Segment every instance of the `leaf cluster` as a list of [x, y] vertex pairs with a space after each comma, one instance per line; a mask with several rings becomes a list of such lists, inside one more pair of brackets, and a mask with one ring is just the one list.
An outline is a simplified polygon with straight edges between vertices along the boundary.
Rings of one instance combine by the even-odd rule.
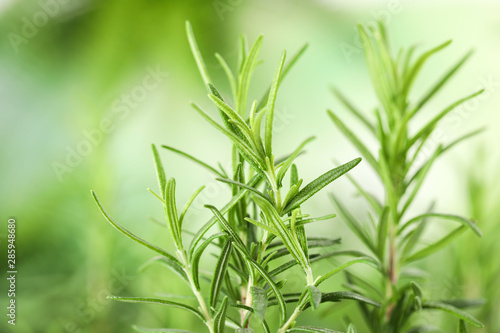
[[[383, 186], [385, 197], [381, 200], [377, 198], [354, 179], [349, 177], [370, 208], [367, 223], [359, 222], [336, 196], [332, 197], [344, 221], [370, 252], [370, 258], [381, 262], [379, 282], [348, 274], [348, 284], [352, 290], [372, 296], [383, 305], [378, 309], [369, 309], [361, 304], [361, 309], [367, 325], [374, 332], [426, 332], [435, 329], [412, 325], [411, 317], [425, 310], [439, 310], [453, 315], [460, 320], [459, 331], [466, 332], [466, 323], [478, 327], [484, 326], [477, 320], [462, 309], [477, 304], [477, 302], [427, 299], [419, 285], [419, 274], [411, 274], [410, 265], [435, 253], [468, 229], [481, 237], [481, 233], [474, 220], [451, 214], [434, 212], [432, 204], [428, 212], [417, 214], [409, 217], [412, 204], [436, 160], [458, 143], [480, 132], [480, 130], [465, 134], [447, 145], [440, 144], [426, 157], [430, 140], [441, 120], [458, 106], [482, 93], [478, 91], [452, 102], [441, 110], [434, 111], [423, 125], [415, 126], [417, 116], [425, 117], [423, 109], [428, 103], [454, 75], [470, 56], [470, 51], [443, 74], [427, 91], [424, 95], [414, 101], [411, 92], [420, 70], [431, 57], [448, 46], [451, 40], [417, 55], [415, 47], [399, 50], [396, 57], [392, 57], [385, 27], [380, 23], [376, 28], [367, 29], [360, 25], [358, 30], [361, 38], [371, 79], [379, 104], [373, 113], [373, 119], [368, 119], [338, 90], [334, 89], [334, 93], [349, 112], [377, 142], [377, 152], [373, 153], [362, 138], [341, 119], [338, 112], [328, 111], [329, 116], [335, 125], [356, 148], [374, 171]], [[436, 240], [429, 240], [427, 231], [438, 221], [451, 221], [458, 225]]]
[[[304, 152], [304, 148], [313, 138], [306, 139], [284, 157], [276, 158], [273, 149], [273, 129], [279, 85], [308, 46], [301, 48], [287, 63], [286, 52], [282, 53], [271, 83], [261, 98], [248, 103], [248, 92], [252, 75], [259, 62], [258, 57], [263, 41], [262, 35], [248, 48], [245, 37], [240, 38], [238, 63], [234, 73], [220, 54], [215, 55], [226, 75], [230, 85], [232, 98], [225, 98], [211, 79], [189, 23], [186, 27], [188, 39], [197, 65], [218, 119], [194, 103], [190, 104], [194, 110], [232, 143], [232, 170], [212, 166], [181, 150], [164, 145], [163, 149], [187, 158], [214, 174], [216, 180], [226, 184], [232, 198], [222, 207], [206, 204], [213, 216], [194, 233], [189, 230], [189, 209], [204, 187], [200, 188], [190, 197], [182, 210], [176, 209], [176, 179], [167, 177], [158, 149], [153, 144], [152, 149], [157, 173], [159, 193], [149, 190], [163, 205], [165, 222], [176, 253], [169, 253], [163, 249], [144, 240], [113, 220], [104, 209], [94, 192], [94, 198], [105, 217], [114, 227], [138, 243], [158, 253], [147, 265], [157, 262], [167, 266], [189, 286], [197, 300], [198, 305], [186, 304], [160, 298], [112, 297], [122, 302], [151, 303], [180, 308], [193, 314], [202, 321], [210, 333], [223, 332], [228, 326], [239, 332], [252, 332], [258, 326], [265, 332], [335, 332], [324, 328], [302, 327], [296, 325], [297, 316], [309, 308], [316, 309], [321, 303], [353, 300], [378, 308], [378, 303], [353, 291], [322, 292], [319, 288], [322, 283], [355, 263], [363, 263], [379, 268], [380, 263], [358, 252], [332, 251], [328, 249], [340, 243], [339, 238], [313, 237], [306, 234], [306, 224], [331, 219], [336, 215], [313, 217], [303, 212], [302, 205], [318, 192], [356, 166], [362, 159], [357, 158], [338, 167], [332, 168], [304, 186], [294, 162]], [[312, 263], [346, 255], [355, 259], [337, 267], [321, 276], [314, 276]], [[303, 275], [303, 285], [288, 291], [286, 275], [290, 270], [297, 270]], [[208, 252], [215, 253], [216, 265], [211, 273], [201, 267], [202, 259]], [[271, 330], [267, 308], [277, 306], [279, 315], [278, 327]], [[290, 305], [294, 307], [293, 313], [288, 312]]]

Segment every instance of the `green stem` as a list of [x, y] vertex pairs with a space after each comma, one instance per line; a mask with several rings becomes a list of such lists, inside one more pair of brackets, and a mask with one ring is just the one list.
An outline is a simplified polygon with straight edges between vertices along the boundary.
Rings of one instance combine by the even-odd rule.
[[289, 327], [290, 327], [301, 312], [301, 309], [297, 306], [296, 308], [285, 324], [276, 332], [279, 333], [285, 333]]
[[194, 283], [194, 279], [192, 275], [192, 270], [188, 260], [184, 251], [179, 251], [180, 253], [181, 261], [184, 267], [183, 269], [187, 276], [190, 287], [198, 302], [202, 313], [205, 319], [205, 324], [208, 328], [210, 333], [215, 333], [214, 323], [212, 318], [208, 307], [203, 296]]
[[285, 333], [290, 327], [291, 326], [302, 311], [304, 306], [308, 301], [308, 298], [304, 292], [301, 296], [297, 305], [294, 311], [287, 321], [286, 322], [277, 332], [278, 333]]

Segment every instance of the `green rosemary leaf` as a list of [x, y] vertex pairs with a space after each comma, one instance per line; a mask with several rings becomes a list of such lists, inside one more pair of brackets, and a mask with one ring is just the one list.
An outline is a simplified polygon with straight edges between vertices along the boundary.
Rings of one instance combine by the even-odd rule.
[[251, 328], [238, 328], [235, 333], [254, 333], [254, 330]]
[[398, 233], [400, 233], [408, 227], [414, 223], [416, 223], [421, 220], [425, 218], [432, 217], [448, 220], [454, 221], [460, 223], [474, 231], [480, 238], [483, 235], [476, 225], [474, 221], [465, 218], [460, 216], [448, 214], [434, 213], [427, 213], [415, 217], [406, 222], [402, 227]]
[[176, 204], [175, 195], [175, 186], [176, 186], [174, 178], [170, 178], [167, 182], [165, 189], [165, 195], [164, 193], [165, 203], [164, 210], [165, 216], [169, 225], [176, 247], [179, 250], [183, 249], [182, 242], [181, 230], [179, 222]]
[[301, 247], [303, 252], [304, 252], [305, 256], [309, 258], [309, 248], [308, 239], [306, 235], [305, 228], [304, 226], [296, 226], [296, 232], [297, 238]]
[[219, 63], [223, 69], [227, 77], [230, 84], [231, 89], [233, 96], [236, 96], [236, 84], [234, 75], [228, 65], [224, 59], [219, 53], [215, 53], [215, 56]]
[[[293, 198], [299, 193], [301, 184], [302, 184], [303, 180], [299, 180], [297, 184], [292, 185], [289, 189], [289, 190], [283, 201], [283, 206], [286, 207]], [[297, 207], [295, 208], [299, 208], [301, 207]]]
[[[335, 239], [325, 238], [318, 238], [308, 237], [308, 249], [320, 248], [324, 248], [326, 247], [340, 244], [340, 238]], [[278, 247], [278, 249], [265, 257], [267, 259], [272, 254], [273, 256], [271, 260], [277, 259], [287, 255], [291, 255], [290, 251], [289, 251], [288, 247], [284, 246], [282, 247]], [[276, 245], [274, 247], [268, 246], [268, 250], [271, 248], [275, 248], [277, 244], [283, 244], [282, 242], [278, 242], [272, 245]], [[326, 255], [328, 254], [323, 254]], [[343, 254], [338, 254], [341, 255]]]
[[335, 218], [336, 216], [336, 214], [332, 214], [324, 216], [315, 218], [309, 218], [303, 219], [297, 222], [297, 226], [300, 226], [311, 223], [322, 221]]
[[462, 136], [456, 139], [447, 145], [442, 149], [442, 152], [444, 152], [452, 148], [459, 143], [469, 138], [479, 134], [485, 131], [486, 128], [483, 127], [465, 134], [465, 135]]
[[322, 300], [322, 294], [320, 290], [315, 286], [308, 286], [307, 289], [309, 295], [310, 303], [311, 306], [313, 310], [316, 310], [319, 306]]
[[203, 321], [205, 320], [202, 314], [197, 310], [187, 305], [162, 299], [153, 298], [131, 297], [108, 296], [108, 299], [129, 303], [141, 303], [156, 304], [168, 306], [178, 308], [185, 310], [194, 314]]
[[436, 252], [444, 247], [448, 244], [454, 239], [466, 230], [466, 226], [460, 226], [441, 239], [427, 246], [408, 257], [404, 259], [404, 263], [409, 263], [426, 257]]
[[296, 185], [299, 181], [298, 171], [296, 165], [294, 164], [293, 163], [291, 167], [290, 178], [290, 186], [292, 186]]
[[187, 212], [196, 198], [205, 188], [205, 186], [201, 186], [200, 188], [195, 191], [187, 201], [184, 206], [179, 217], [179, 227], [182, 232], [182, 229], [183, 221]]
[[257, 195], [258, 195], [264, 199], [269, 201], [270, 199], [265, 195], [255, 188], [234, 180], [225, 178], [216, 178], [217, 181], [220, 181], [229, 184], [235, 185], [242, 188], [246, 189], [251, 192]]
[[[291, 69], [303, 54], [306, 50], [309, 45], [307, 44], [306, 44], [298, 50], [292, 57], [290, 61], [285, 65], [282, 71], [281, 78], [281, 80], [283, 80]], [[263, 96], [257, 105], [257, 109], [260, 109], [267, 103], [271, 87], [268, 87]]]
[[196, 158], [191, 155], [179, 150], [172, 147], [166, 145], [162, 145], [162, 149], [163, 148], [173, 152], [185, 157], [198, 164], [210, 171], [221, 177], [224, 177], [224, 175], [216, 169], [212, 167], [206, 163]]
[[189, 21], [186, 21], [186, 31], [188, 38], [190, 46], [192, 52], [199, 70], [206, 87], [211, 81], [211, 80], [208, 73], [207, 68], [197, 44], [192, 28], [192, 27]]
[[253, 133], [254, 138], [254, 142], [258, 142], [258, 144], [259, 150], [264, 151], [264, 155], [266, 155], [265, 152], [264, 144], [262, 142], [261, 133], [262, 121], [264, 116], [267, 112], [268, 111], [264, 109], [256, 114], [251, 125], [251, 126]]
[[277, 181], [278, 187], [282, 187], [282, 181], [285, 175], [285, 174], [291, 166], [293, 162], [301, 152], [306, 144], [310, 142], [316, 138], [314, 137], [310, 137], [300, 144], [296, 149], [281, 166], [278, 172], [277, 177]]
[[379, 259], [383, 262], [385, 257], [386, 243], [387, 238], [388, 234], [388, 230], [389, 220], [388, 222], [389, 208], [385, 207], [380, 217], [378, 228], [377, 252], [378, 254]]
[[346, 176], [356, 188], [358, 191], [372, 207], [377, 214], [382, 214], [383, 210], [382, 204], [380, 202], [375, 196], [365, 191], [361, 185], [350, 175], [346, 173]]
[[240, 152], [245, 158], [257, 171], [261, 170], [260, 166], [264, 165], [264, 163], [256, 154], [248, 144], [235, 134], [229, 131], [224, 128], [213, 119], [204, 111], [195, 104], [191, 103], [192, 107], [213, 126], [229, 138], [233, 142]]
[[406, 53], [404, 61], [402, 64], [401, 69], [401, 77], [407, 77], [408, 73], [408, 72], [411, 68], [410, 63], [413, 55], [416, 49], [416, 46], [414, 45], [410, 47], [409, 48]]
[[[372, 83], [374, 87], [376, 93], [381, 102], [384, 107], [384, 109], [389, 110], [390, 100], [391, 95], [389, 89], [386, 85], [386, 81], [383, 79], [385, 75], [383, 68], [381, 64], [380, 58], [375, 46], [371, 39], [366, 30], [362, 25], [358, 24], [358, 30], [368, 66], [369, 71]], [[390, 113], [387, 115], [390, 116]]]
[[325, 274], [317, 278], [314, 284], [315, 286], [319, 286], [322, 283], [341, 271], [355, 264], [362, 263], [368, 265], [377, 269], [380, 269], [380, 265], [377, 261], [372, 258], [368, 257], [361, 257], [349, 261], [339, 266]]
[[405, 76], [404, 79], [402, 92], [403, 96], [408, 96], [408, 93], [418, 73], [428, 58], [437, 52], [441, 50], [451, 44], [451, 40], [450, 40], [424, 53], [418, 58]]
[[[159, 156], [158, 151], [155, 145], [152, 145], [152, 149], [157, 173], [157, 177], [160, 190], [160, 193], [163, 195], [165, 192], [166, 181], [166, 177], [164, 169], [161, 160]], [[164, 196], [163, 199], [165, 199]]]
[[367, 232], [359, 222], [352, 216], [338, 199], [331, 193], [330, 196], [339, 210], [340, 215], [349, 228], [373, 253], [377, 253], [377, 251], [371, 236]]
[[[375, 306], [376, 307], [380, 307], [381, 305], [377, 302], [370, 299], [359, 294], [349, 291], [337, 291], [339, 292], [324, 293], [322, 294], [321, 303], [330, 302], [338, 302], [344, 300], [355, 300], [359, 302]], [[308, 306], [307, 304], [306, 309]]]
[[[429, 217], [422, 219], [422, 220], [415, 229], [409, 232], [404, 237], [400, 242], [401, 245], [405, 243], [402, 253], [402, 257], [407, 257], [410, 252], [414, 249], [423, 233], [427, 225]], [[435, 203], [433, 202], [430, 206], [427, 212], [431, 212], [434, 208]], [[399, 232], [398, 230], [398, 234], [400, 234]]]
[[[272, 277], [274, 277], [282, 273], [291, 268], [296, 266], [299, 263], [295, 260], [291, 260], [281, 265], [270, 271], [269, 270], [269, 275]], [[312, 258], [316, 255], [312, 255], [311, 254], [310, 259]]]
[[315, 262], [324, 259], [340, 256], [361, 257], [367, 257], [369, 256], [365, 253], [360, 251], [346, 250], [343, 250], [339, 251], [335, 251], [322, 254], [318, 255], [318, 256], [311, 259], [311, 262]]
[[236, 110], [239, 115], [244, 116], [244, 110], [245, 110], [247, 94], [249, 86], [251, 75], [256, 64], [258, 54], [262, 45], [263, 39], [262, 35], [257, 38], [247, 57], [245, 57], [240, 71], [238, 77], [238, 89], [236, 105]]
[[239, 74], [242, 70], [244, 63], [246, 59], [247, 53], [247, 39], [245, 35], [240, 35], [239, 41], [238, 56], [238, 72]]
[[288, 213], [299, 206], [306, 201], [316, 193], [339, 177], [346, 173], [356, 166], [361, 160], [361, 158], [358, 158], [351, 161], [329, 171], [325, 173], [304, 187], [287, 205], [284, 209], [283, 213]]
[[467, 299], [454, 299], [450, 300], [440, 300], [440, 302], [445, 303], [460, 309], [480, 307], [487, 303], [487, 300], [483, 299], [473, 299], [471, 300]]
[[159, 328], [156, 329], [152, 328], [147, 328], [135, 325], [132, 326], [132, 327], [136, 332], [145, 333], [157, 333], [166, 332], [185, 333], [194, 333], [194, 332], [186, 330], [173, 329]]
[[252, 298], [252, 307], [254, 310], [254, 312], [260, 320], [264, 320], [266, 311], [267, 311], [268, 300], [268, 296], [266, 291], [262, 288], [254, 286], [252, 286], [250, 291]]
[[194, 252], [190, 260], [190, 264], [192, 269], [193, 282], [197, 290], [200, 290], [199, 275], [199, 263], [202, 255], [205, 250], [209, 245], [214, 243], [212, 242], [216, 239], [227, 236], [226, 232], [221, 232], [211, 236], [202, 243]]
[[104, 209], [94, 191], [90, 191], [101, 212], [109, 223], [115, 228], [129, 238], [146, 247], [158, 253], [163, 256], [167, 257], [172, 264], [178, 266], [181, 270], [183, 266], [180, 261], [166, 251], [148, 242], [137, 236], [113, 220]]
[[407, 146], [407, 150], [419, 139], [423, 137], [423, 136], [432, 132], [438, 122], [451, 111], [456, 107], [464, 102], [477, 96], [485, 90], [483, 89], [453, 103], [442, 111], [437, 115], [430, 121], [418, 132], [408, 141]]
[[391, 56], [390, 53], [387, 40], [385, 38], [385, 29], [382, 24], [378, 24], [378, 29], [373, 29], [372, 34], [375, 46], [378, 52], [379, 65], [382, 72], [385, 73], [384, 77], [379, 78], [379, 80], [383, 80], [389, 91], [396, 91], [398, 86], [397, 69]]
[[215, 308], [217, 302], [218, 296], [222, 286], [225, 274], [226, 274], [228, 263], [231, 255], [232, 247], [232, 240], [228, 239], [226, 242], [218, 259], [214, 273], [210, 289], [210, 294], [209, 303], [211, 307]]
[[474, 326], [482, 329], [484, 325], [471, 315], [459, 309], [447, 304], [440, 302], [433, 301], [423, 302], [423, 308], [428, 309], [436, 309], [441, 310], [450, 314]]
[[286, 247], [292, 256], [298, 261], [302, 268], [306, 271], [308, 267], [308, 258], [302, 250], [298, 241], [293, 235], [291, 231], [286, 227], [281, 218], [273, 206], [267, 201], [263, 200], [258, 197], [253, 198], [265, 215], [267, 220], [273, 227], [277, 231], [277, 235]]
[[214, 206], [210, 205], [205, 205], [206, 208], [210, 209], [216, 218], [220, 223], [225, 231], [231, 236], [233, 242], [235, 242], [239, 245], [246, 249], [246, 248], [243, 242], [236, 231], [233, 226], [231, 226], [223, 216], [221, 212]]
[[471, 56], [473, 52], [471, 51], [461, 58], [459, 62], [443, 75], [443, 77], [432, 87], [429, 90], [421, 99], [417, 104], [417, 105], [412, 111], [412, 116], [418, 112], [445, 84]]
[[469, 330], [465, 321], [461, 319], [458, 324], [457, 331], [457, 333], [469, 333]]
[[367, 160], [374, 169], [374, 170], [378, 170], [378, 164], [374, 156], [355, 134], [330, 110], [328, 110], [328, 114], [337, 127], [351, 142], [359, 151], [363, 157]]
[[325, 328], [314, 327], [310, 326], [296, 326], [298, 327], [291, 328], [286, 331], [287, 332], [297, 332], [316, 333], [342, 333], [337, 331]]
[[337, 245], [341, 243], [341, 239], [339, 238], [316, 237], [315, 237], [307, 237], [308, 247], [309, 249], [318, 248], [323, 248], [334, 245]]
[[261, 222], [252, 219], [247, 217], [245, 220], [260, 228], [267, 231], [272, 234], [276, 235], [277, 233], [275, 229]]
[[161, 200], [159, 201], [163, 204], [165, 204], [165, 202], [163, 198], [155, 192], [152, 189], [148, 188], [148, 191], [159, 200]]
[[266, 115], [265, 138], [265, 149], [267, 157], [271, 159], [272, 155], [272, 138], [274, 115], [275, 103], [279, 86], [281, 79], [281, 75], [286, 56], [285, 50], [282, 54], [281, 59], [275, 73], [272, 85], [270, 90], [269, 95], [266, 106]]
[[186, 274], [182, 267], [178, 265], [178, 264], [167, 257], [163, 256], [158, 256], [154, 257], [147, 261], [138, 268], [138, 272], [142, 272], [148, 268], [153, 264], [155, 263], [159, 263], [167, 267], [172, 270], [185, 281], [188, 282], [188, 279]]
[[251, 133], [250, 128], [242, 117], [226, 103], [222, 99], [219, 94], [216, 95], [212, 93], [207, 96], [214, 102], [218, 109], [220, 109], [230, 119], [247, 135], [248, 135], [247, 139], [251, 139], [250, 138]]
[[360, 293], [365, 295], [368, 293], [371, 295], [375, 295], [379, 299], [384, 299], [385, 295], [383, 294], [385, 293], [384, 289], [381, 285], [375, 284], [374, 285], [375, 281], [371, 281], [360, 276], [354, 275], [345, 270], [345, 275], [348, 276], [349, 284], [354, 285], [358, 287], [364, 291]]
[[224, 333], [225, 329], [226, 316], [227, 312], [228, 301], [228, 297], [226, 295], [223, 300], [221, 305], [213, 320], [214, 320], [214, 328], [215, 332], [213, 333]]
[[353, 106], [351, 102], [336, 88], [332, 88], [331, 90], [332, 92], [348, 110], [364, 124], [371, 132], [375, 134], [376, 130], [374, 126], [367, 120], [365, 116], [363, 116], [361, 112]]
[[401, 211], [401, 216], [405, 213], [413, 201], [413, 200], [421, 187], [433, 163], [436, 159], [443, 151], [441, 144], [435, 151], [431, 157], [411, 178], [408, 182], [407, 186], [414, 182], [412, 191], [406, 200], [403, 207]]
[[[249, 144], [248, 137], [248, 130], [245, 136], [241, 130], [236, 123], [232, 122], [230, 116], [220, 107], [215, 103], [217, 109], [219, 113], [221, 119], [225, 127], [226, 128], [240, 138], [246, 143]], [[225, 104], [224, 100], [222, 96], [216, 88], [211, 84], [209, 84], [209, 96], [213, 95], [218, 98], [221, 102]], [[226, 107], [230, 109], [229, 105]]]

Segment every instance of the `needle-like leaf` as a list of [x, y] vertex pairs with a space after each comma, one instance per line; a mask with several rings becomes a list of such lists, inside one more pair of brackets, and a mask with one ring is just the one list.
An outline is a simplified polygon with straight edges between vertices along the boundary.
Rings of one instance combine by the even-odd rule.
[[283, 212], [286, 213], [291, 212], [295, 208], [299, 206], [323, 188], [328, 185], [336, 179], [343, 175], [349, 171], [357, 165], [361, 160], [361, 158], [358, 158], [331, 170], [322, 175], [307, 185], [294, 197], [291, 200], [284, 209]]
[[337, 127], [351, 142], [359, 151], [363, 157], [367, 160], [374, 169], [374, 170], [378, 170], [378, 164], [375, 158], [369, 150], [354, 133], [354, 132], [345, 125], [332, 111], [328, 110], [328, 114]]
[[192, 257], [190, 261], [191, 265], [192, 271], [193, 282], [197, 290], [200, 290], [199, 275], [199, 264], [201, 257], [201, 256], [205, 250], [208, 246], [209, 245], [214, 243], [212, 242], [216, 239], [227, 236], [228, 235], [224, 232], [222, 233], [218, 233], [211, 236], [202, 243], [194, 252]]
[[182, 264], [174, 256], [170, 254], [166, 251], [152, 244], [137, 236], [124, 227], [119, 224], [112, 219], [105, 210], [101, 204], [97, 196], [93, 190], [91, 193], [100, 210], [109, 223], [115, 228], [129, 238], [146, 247], [168, 258], [171, 263], [176, 266], [176, 270], [178, 269], [182, 269]]
[[158, 182], [160, 190], [160, 193], [163, 195], [165, 192], [166, 181], [166, 177], [164, 169], [161, 160], [159, 156], [158, 151], [155, 145], [152, 145], [152, 149], [154, 158], [155, 166], [156, 166]]
[[[301, 152], [306, 144], [312, 141], [316, 137], [310, 137], [300, 144], [298, 148], [289, 156], [287, 160], [284, 161], [279, 170], [277, 176], [277, 183], [280, 188], [282, 185], [282, 181], [285, 175], [288, 170], [292, 165], [293, 162]], [[297, 182], [295, 182], [291, 185], [293, 185]]]
[[218, 296], [222, 286], [225, 274], [226, 274], [227, 268], [231, 254], [232, 248], [232, 239], [229, 238], [226, 242], [218, 259], [213, 276], [211, 285], [210, 290], [210, 296], [209, 303], [211, 307], [215, 308], [217, 302]]
[[228, 296], [224, 297], [224, 298], [220, 307], [214, 318], [214, 326], [215, 332], [213, 333], [224, 333], [225, 329], [226, 318], [228, 303]]
[[322, 283], [341, 271], [355, 264], [362, 263], [368, 265], [377, 269], [380, 268], [380, 264], [372, 258], [368, 257], [362, 257], [360, 258], [354, 259], [347, 262], [341, 265], [316, 279], [315, 284], [313, 285], [318, 286]]
[[283, 52], [282, 56], [277, 69], [275, 73], [272, 85], [269, 94], [266, 107], [266, 116], [265, 139], [265, 149], [267, 157], [272, 158], [272, 139], [273, 127], [274, 115], [275, 103], [277, 95], [278, 88], [281, 80], [281, 75], [284, 63], [286, 56], [286, 52]]
[[162, 145], [162, 149], [163, 148], [176, 153], [189, 159], [202, 166], [208, 170], [214, 173], [220, 177], [226, 177], [216, 169], [212, 167], [206, 163], [196, 158], [191, 155], [179, 150], [172, 147], [166, 145]]
[[210, 78], [204, 61], [200, 51], [197, 44], [193, 31], [192, 27], [189, 21], [186, 21], [186, 31], [188, 38], [190, 46], [192, 52], [199, 70], [206, 87], [207, 86], [208, 88], [208, 84], [212, 82]]
[[129, 303], [145, 303], [162, 305], [179, 308], [185, 310], [194, 314], [203, 321], [205, 321], [205, 319], [201, 313], [197, 310], [191, 307], [184, 304], [156, 298], [129, 297], [109, 296], [108, 295], [108, 299]]
[[436, 309], [441, 310], [450, 314], [474, 326], [483, 329], [484, 325], [471, 315], [463, 311], [448, 304], [443, 303], [434, 301], [423, 302], [423, 308], [428, 309]]

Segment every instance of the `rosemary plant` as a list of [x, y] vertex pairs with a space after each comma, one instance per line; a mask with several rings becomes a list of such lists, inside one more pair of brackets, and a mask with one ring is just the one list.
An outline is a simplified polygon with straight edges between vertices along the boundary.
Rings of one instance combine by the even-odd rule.
[[[420, 278], [412, 264], [433, 254], [468, 229], [481, 237], [481, 233], [474, 221], [460, 216], [435, 212], [431, 210], [409, 217], [410, 208], [434, 162], [456, 144], [478, 133], [474, 131], [459, 138], [447, 145], [440, 144], [421, 166], [416, 165], [420, 154], [440, 121], [457, 106], [478, 95], [480, 91], [455, 101], [441, 111], [434, 114], [428, 122], [416, 130], [413, 124], [415, 117], [457, 71], [469, 57], [470, 52], [462, 58], [437, 81], [421, 99], [413, 101], [410, 94], [417, 75], [428, 58], [449, 45], [448, 41], [414, 58], [415, 48], [400, 51], [395, 59], [391, 54], [384, 26], [379, 24], [377, 28], [368, 30], [359, 25], [359, 30], [372, 83], [380, 105], [374, 112], [374, 120], [368, 120], [338, 90], [334, 91], [341, 102], [378, 142], [377, 154], [372, 153], [363, 142], [335, 112], [327, 112], [337, 127], [359, 151], [380, 179], [386, 196], [380, 201], [352, 178], [353, 183], [369, 206], [372, 214], [369, 213], [373, 228], [369, 228], [355, 219], [347, 210], [339, 199], [333, 196], [334, 201], [347, 225], [371, 253], [372, 258], [380, 262], [381, 281], [369, 280], [347, 273], [348, 284], [351, 289], [371, 296], [383, 305], [379, 308], [369, 308], [360, 302], [361, 310], [369, 330], [374, 333], [425, 332], [436, 331], [432, 327], [412, 325], [411, 317], [425, 310], [441, 310], [459, 318], [458, 332], [467, 332], [467, 324], [479, 327], [484, 326], [471, 315], [465, 312], [464, 308], [475, 305], [476, 301], [434, 299], [426, 294], [419, 284]], [[448, 220], [460, 224], [441, 238], [429, 244], [424, 232], [434, 220]]]
[[[232, 142], [232, 170], [211, 166], [189, 154], [166, 145], [161, 148], [188, 158], [213, 173], [217, 180], [227, 184], [233, 198], [221, 209], [209, 204], [205, 206], [213, 213], [213, 217], [191, 236], [186, 229], [189, 208], [203, 187], [196, 191], [179, 213], [175, 197], [176, 181], [166, 176], [157, 148], [153, 144], [153, 154], [156, 167], [160, 193], [150, 190], [163, 206], [167, 225], [176, 250], [173, 254], [140, 238], [116, 222], [107, 214], [94, 193], [94, 198], [105, 217], [114, 227], [135, 241], [160, 255], [152, 260], [165, 264], [188, 284], [197, 301], [196, 305], [175, 302], [167, 299], [127, 297], [111, 297], [119, 301], [139, 303], [153, 303], [180, 308], [192, 313], [204, 323], [209, 333], [224, 332], [225, 326], [247, 333], [260, 326], [264, 332], [336, 332], [328, 329], [296, 326], [296, 318], [309, 307], [314, 309], [324, 302], [338, 302], [346, 299], [359, 301], [369, 307], [380, 305], [357, 293], [349, 291], [320, 292], [319, 285], [348, 266], [332, 267], [331, 271], [321, 276], [314, 275], [312, 263], [343, 253], [339, 251], [323, 253], [311, 253], [314, 248], [324, 249], [339, 243], [339, 239], [306, 236], [305, 224], [333, 218], [334, 214], [313, 219], [301, 209], [302, 204], [323, 188], [356, 166], [361, 159], [356, 159], [330, 170], [303, 187], [294, 161], [313, 138], [307, 139], [289, 154], [276, 159], [272, 142], [275, 104], [280, 83], [304, 51], [304, 47], [285, 65], [287, 53], [283, 52], [270, 86], [260, 100], [254, 100], [249, 109], [247, 103], [249, 86], [252, 74], [258, 63], [258, 56], [263, 40], [261, 35], [248, 51], [245, 39], [241, 38], [236, 76], [220, 55], [215, 55], [226, 74], [231, 87], [232, 103], [217, 90], [208, 72], [189, 23], [186, 23], [187, 34], [194, 57], [211, 100], [219, 116], [219, 122], [197, 105], [191, 104], [195, 111]], [[201, 258], [208, 248], [217, 252], [217, 262], [213, 274], [205, 275], [200, 268]], [[303, 286], [285, 293], [286, 278], [282, 274], [296, 268], [303, 275]], [[279, 319], [276, 328], [271, 329], [267, 321], [267, 307], [278, 306]], [[367, 258], [356, 259], [379, 268], [378, 260]], [[219, 231], [212, 231], [217, 224]], [[290, 181], [284, 181], [288, 173]], [[287, 304], [293, 308], [290, 314]]]

